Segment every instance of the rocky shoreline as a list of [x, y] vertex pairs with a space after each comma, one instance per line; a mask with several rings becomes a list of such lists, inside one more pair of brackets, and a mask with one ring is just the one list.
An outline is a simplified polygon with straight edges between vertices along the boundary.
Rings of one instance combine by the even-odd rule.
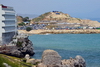
[[8, 44], [10, 45], [2, 45], [0, 48], [0, 54], [4, 54], [17, 57], [25, 57], [26, 54], [30, 54], [28, 55], [33, 56], [35, 54], [33, 50], [33, 46], [32, 42], [28, 39], [28, 36], [24, 34], [22, 34], [18, 35], [18, 36], [13, 38], [13, 40]]
[[[79, 55], [78, 54], [75, 58], [65, 59], [62, 60], [61, 56], [58, 54], [59, 53], [53, 50], [52, 50], [48, 49], [50, 50], [45, 50], [42, 55], [42, 58], [40, 59], [31, 58], [30, 56], [33, 56], [35, 54], [33, 50], [33, 45], [31, 41], [29, 40], [27, 35], [21, 35], [16, 37], [17, 41], [16, 41], [14, 37], [12, 41], [10, 44], [11, 45], [0, 47], [0, 51], [3, 55], [4, 54], [17, 57], [23, 58], [25, 59], [20, 62], [25, 62], [26, 64], [29, 63], [33, 65], [30, 67], [86, 67], [86, 63], [84, 59], [84, 58]], [[15, 44], [17, 45], [14, 45]]]
[[26, 60], [26, 63], [30, 63], [34, 65], [34, 64], [36, 65], [32, 67], [86, 67], [86, 63], [84, 59], [84, 58], [79, 55], [78, 54], [75, 58], [65, 59], [62, 60], [61, 56], [58, 54], [59, 53], [53, 50], [48, 49], [50, 50], [45, 50], [42, 55], [42, 57], [43, 58], [39, 59], [30, 58], [29, 55], [27, 55], [25, 56]]
[[78, 30], [32, 30], [28, 32], [29, 31], [23, 30], [18, 30], [18, 32], [28, 34], [47, 34], [45, 33], [54, 34], [66, 34], [64, 33], [71, 34], [100, 34], [100, 30], [96, 29], [80, 29]]

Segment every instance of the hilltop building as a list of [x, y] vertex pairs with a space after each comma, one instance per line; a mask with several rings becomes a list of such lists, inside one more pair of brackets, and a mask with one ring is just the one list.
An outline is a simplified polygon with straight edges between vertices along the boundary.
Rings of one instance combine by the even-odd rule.
[[8, 44], [12, 39], [12, 38], [16, 33], [17, 28], [16, 27], [16, 19], [15, 12], [13, 8], [14, 7], [5, 6], [1, 4], [0, 5], [0, 45]]

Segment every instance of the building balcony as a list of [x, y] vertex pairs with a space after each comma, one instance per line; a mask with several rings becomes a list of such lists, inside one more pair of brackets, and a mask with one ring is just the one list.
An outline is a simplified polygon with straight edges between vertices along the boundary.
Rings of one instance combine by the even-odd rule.
[[15, 15], [2, 15], [2, 17], [4, 17], [6, 19], [15, 19], [16, 18]]
[[15, 21], [17, 19], [7, 19], [3, 18], [2, 21]]
[[2, 8], [2, 10], [7, 11], [14, 11], [14, 9], [12, 8]]
[[15, 17], [15, 11], [2, 11], [2, 15], [14, 15]]
[[14, 24], [6, 23], [8, 24], [2, 23], [2, 27], [6, 27], [13, 26], [17, 26], [13, 23]]
[[2, 33], [14, 32], [17, 30], [15, 29], [13, 29], [7, 30], [3, 28], [2, 29]]
[[16, 20], [16, 17], [14, 16], [2, 16], [1, 20], [2, 18], [2, 22], [3, 21], [7, 20], [6, 21]]
[[16, 19], [4, 19], [1, 21], [14, 21]]

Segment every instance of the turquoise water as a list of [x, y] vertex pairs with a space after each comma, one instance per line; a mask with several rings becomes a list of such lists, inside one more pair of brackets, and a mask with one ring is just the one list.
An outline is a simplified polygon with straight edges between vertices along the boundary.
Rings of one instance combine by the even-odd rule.
[[81, 55], [86, 61], [87, 67], [100, 67], [100, 34], [52, 34], [48, 35], [33, 35], [28, 38], [33, 42], [34, 46], [34, 49], [36, 53], [33, 57], [39, 59], [40, 59], [42, 55], [42, 52], [46, 49], [52, 49], [58, 52], [62, 57], [62, 59], [69, 59], [70, 57], [74, 57], [73, 58], [77, 55]]

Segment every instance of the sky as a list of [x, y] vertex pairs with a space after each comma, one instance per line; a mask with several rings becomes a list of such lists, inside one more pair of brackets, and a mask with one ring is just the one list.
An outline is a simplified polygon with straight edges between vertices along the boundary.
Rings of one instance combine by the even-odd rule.
[[100, 0], [0, 0], [0, 4], [7, 5], [5, 6], [10, 6], [14, 8], [17, 14], [31, 14], [40, 15], [46, 12], [55, 11], [60, 11], [64, 13], [66, 13], [73, 17], [82, 18], [100, 18]]

